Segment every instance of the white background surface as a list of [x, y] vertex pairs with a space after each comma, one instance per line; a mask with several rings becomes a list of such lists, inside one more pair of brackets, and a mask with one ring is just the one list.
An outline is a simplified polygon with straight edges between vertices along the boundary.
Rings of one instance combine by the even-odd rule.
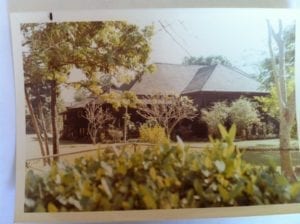
[[[15, 184], [14, 177], [15, 136], [15, 108], [14, 104], [15, 100], [15, 95], [13, 74], [12, 57], [9, 26], [8, 7], [8, 0], [0, 0], [0, 224], [8, 224], [13, 223], [14, 203], [14, 194]], [[226, 224], [249, 224], [256, 223], [287, 224], [300, 223], [300, 210], [299, 214], [274, 216], [247, 217], [237, 218], [188, 220], [161, 222], [160, 223], [192, 224], [196, 223], [219, 224], [225, 223]], [[25, 7], [27, 11], [35, 7], [31, 4], [26, 4], [26, 2], [34, 2], [33, 0], [29, 1], [21, 0], [17, 1], [13, 0], [12, 5], [20, 11]], [[272, 2], [276, 5], [282, 7], [287, 5], [296, 7], [300, 5], [300, 0], [296, 0], [287, 2], [276, 0], [265, 1], [271, 6]], [[40, 0], [36, 7], [39, 10], [46, 6], [41, 3], [45, 3], [49, 9], [52, 4], [55, 9], [62, 1], [55, 0], [49, 1]], [[91, 0], [76, 0], [74, 5], [70, 4], [70, 7], [80, 6], [80, 1], [86, 8], [89, 7], [87, 3], [96, 2]], [[144, 222], [148, 224], [153, 222]], [[214, 3], [218, 1], [210, 1]], [[208, 1], [203, 1], [207, 3]]]

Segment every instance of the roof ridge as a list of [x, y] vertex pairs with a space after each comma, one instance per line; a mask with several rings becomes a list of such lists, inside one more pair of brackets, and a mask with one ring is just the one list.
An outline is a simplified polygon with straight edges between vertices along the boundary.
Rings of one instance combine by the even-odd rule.
[[[210, 70], [210, 71], [206, 79], [203, 83], [200, 89], [201, 91], [202, 89], [208, 81], [212, 75], [214, 71], [218, 64], [215, 65], [212, 65], [208, 66]], [[198, 71], [196, 74], [197, 76]]]
[[[204, 86], [207, 82], [211, 76], [217, 65], [217, 64], [213, 65], [210, 65], [202, 67], [199, 68], [195, 74], [193, 78], [188, 84], [182, 92], [181, 94], [196, 92], [201, 91]], [[204, 82], [203, 82], [201, 86], [198, 90], [194, 91], [185, 92], [187, 87], [192, 83], [197, 75], [201, 72], [203, 72], [204, 69], [208, 69], [208, 73], [206, 78]]]

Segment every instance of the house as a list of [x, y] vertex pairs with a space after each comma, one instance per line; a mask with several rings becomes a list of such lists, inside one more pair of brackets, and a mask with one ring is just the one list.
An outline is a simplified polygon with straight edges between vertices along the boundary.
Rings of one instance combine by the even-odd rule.
[[237, 69], [219, 64], [210, 66], [183, 65], [156, 63], [156, 72], [152, 74], [144, 74], [140, 80], [136, 80], [128, 85], [124, 85], [119, 88], [122, 90], [129, 90], [135, 92], [138, 96], [165, 93], [181, 95], [186, 95], [193, 99], [198, 106], [202, 108], [211, 105], [212, 102], [227, 100], [234, 100], [240, 98], [241, 96], [250, 97], [267, 95], [268, 93], [260, 89], [260, 83], [242, 71]]
[[[266, 96], [268, 93], [264, 91], [260, 90], [260, 83], [239, 69], [218, 64], [218, 65], [207, 66], [193, 65], [182, 65], [172, 64], [156, 63], [156, 71], [151, 74], [145, 74], [140, 78], [135, 80], [130, 83], [114, 88], [118, 91], [132, 91], [140, 98], [146, 95], [162, 94], [170, 94], [183, 95], [187, 96], [193, 100], [196, 106], [200, 109], [210, 106], [212, 103], [225, 100], [230, 101], [237, 99], [243, 96], [252, 98], [256, 96]], [[70, 105], [64, 113], [64, 125], [66, 126], [64, 129], [64, 133], [71, 133], [70, 131], [66, 131], [66, 128], [74, 130], [78, 133], [76, 136], [81, 137], [86, 135], [87, 122], [83, 117], [79, 117], [85, 105], [93, 99], [86, 99], [71, 105]], [[193, 122], [193, 128], [194, 132], [198, 132], [198, 137], [207, 137], [207, 128], [203, 124], [199, 126], [198, 122]], [[133, 114], [133, 120], [139, 120], [137, 113], [133, 110], [128, 111]], [[120, 113], [118, 117], [123, 117]]]

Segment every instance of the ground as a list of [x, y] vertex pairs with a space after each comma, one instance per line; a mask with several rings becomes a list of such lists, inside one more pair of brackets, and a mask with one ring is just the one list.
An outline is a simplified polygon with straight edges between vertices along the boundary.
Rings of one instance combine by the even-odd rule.
[[[239, 141], [235, 143], [241, 150], [246, 149], [243, 154], [243, 158], [247, 161], [259, 165], [267, 164], [271, 161], [275, 163], [275, 164], [279, 164], [280, 159], [278, 150], [279, 143], [279, 139], [270, 139], [266, 140]], [[60, 157], [67, 161], [71, 161], [75, 158], [83, 156], [95, 156], [97, 151], [96, 149], [100, 146], [106, 146], [104, 145], [81, 144], [68, 141], [62, 141], [60, 147], [60, 154], [65, 154], [72, 153], [71, 155], [67, 155]], [[38, 143], [36, 139], [35, 135], [26, 135], [26, 159], [38, 158], [42, 156], [41, 155]], [[200, 150], [206, 147], [210, 143], [206, 142], [186, 142], [186, 144], [195, 149]], [[295, 165], [300, 166], [300, 151], [294, 151], [291, 153], [294, 166]], [[31, 166], [36, 167], [41, 166], [41, 160], [32, 160], [30, 162]], [[298, 146], [298, 141], [292, 139], [292, 148], [297, 150]]]

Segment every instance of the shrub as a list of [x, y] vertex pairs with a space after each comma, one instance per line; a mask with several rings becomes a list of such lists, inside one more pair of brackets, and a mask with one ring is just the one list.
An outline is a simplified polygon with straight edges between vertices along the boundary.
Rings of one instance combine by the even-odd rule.
[[241, 98], [233, 102], [232, 102], [229, 113], [230, 119], [232, 123], [236, 124], [238, 132], [239, 133], [241, 134], [243, 130], [246, 130], [254, 124], [259, 124], [260, 122], [259, 113], [257, 109], [257, 105], [253, 102], [248, 99], [241, 97]]
[[25, 196], [25, 212], [89, 211], [112, 210], [186, 208], [248, 205], [271, 204], [293, 202], [300, 202], [300, 182], [291, 183], [272, 166], [266, 167], [255, 167], [243, 161], [241, 157], [242, 153], [233, 144], [236, 129], [234, 125], [228, 132], [220, 125], [221, 140], [211, 139], [211, 146], [206, 149], [203, 154], [190, 150], [179, 138], [176, 147], [166, 143], [164, 146], [138, 150], [129, 155], [126, 148], [119, 150], [99, 150], [97, 158], [78, 158], [73, 165], [66, 165], [60, 162], [52, 164], [50, 170], [41, 175], [29, 170], [26, 175]]
[[213, 104], [210, 108], [201, 110], [201, 120], [202, 120], [207, 123], [209, 135], [210, 134], [216, 136], [218, 136], [219, 132], [218, 128], [218, 124], [220, 124], [224, 125], [228, 119], [229, 115], [229, 111], [230, 109], [226, 102], [225, 101], [223, 102], [217, 102]]
[[168, 139], [166, 135], [165, 130], [164, 128], [156, 124], [152, 125], [146, 123], [142, 125], [141, 126], [139, 129], [140, 138], [142, 141], [151, 143], [156, 144], [163, 144], [168, 142]]
[[246, 137], [246, 133], [250, 134], [253, 124], [260, 125], [259, 113], [257, 109], [257, 105], [253, 102], [246, 98], [242, 97], [232, 102], [230, 105], [227, 105], [226, 101], [214, 103], [213, 105], [207, 109], [202, 109], [201, 111], [202, 115], [201, 119], [206, 122], [207, 126], [208, 126], [209, 134], [216, 136], [218, 136], [218, 124], [223, 124], [229, 123], [236, 124], [238, 136]]

